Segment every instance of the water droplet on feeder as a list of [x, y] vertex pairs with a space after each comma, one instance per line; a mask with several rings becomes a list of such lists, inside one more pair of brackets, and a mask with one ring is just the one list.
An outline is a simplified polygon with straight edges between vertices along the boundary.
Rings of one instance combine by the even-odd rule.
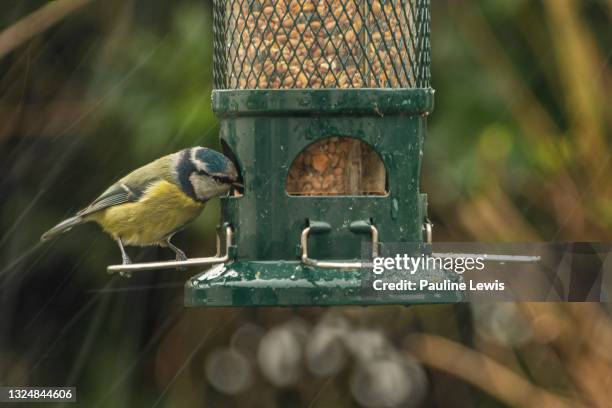
[[210, 280], [214, 279], [218, 277], [226, 271], [225, 265], [224, 264], [220, 264], [212, 267], [202, 278], [204, 280]]
[[397, 219], [399, 212], [399, 203], [396, 197], [392, 201], [391, 211], [391, 215], [392, 219]]

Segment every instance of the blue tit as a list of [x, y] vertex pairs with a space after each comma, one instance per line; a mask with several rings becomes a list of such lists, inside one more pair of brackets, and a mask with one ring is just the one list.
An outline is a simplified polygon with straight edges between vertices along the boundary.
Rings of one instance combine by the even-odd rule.
[[118, 243], [124, 264], [131, 263], [123, 245], [145, 246], [156, 245], [167, 247], [175, 253], [177, 261], [187, 259], [184, 252], [170, 242], [173, 235], [195, 219], [203, 210], [207, 201], [211, 198], [228, 194], [233, 187], [240, 186], [238, 173], [233, 163], [224, 155], [208, 148], [192, 147], [160, 158], [132, 172], [112, 185], [88, 206], [72, 217], [61, 222], [42, 235], [41, 241], [48, 240], [80, 224], [91, 221], [98, 223]]

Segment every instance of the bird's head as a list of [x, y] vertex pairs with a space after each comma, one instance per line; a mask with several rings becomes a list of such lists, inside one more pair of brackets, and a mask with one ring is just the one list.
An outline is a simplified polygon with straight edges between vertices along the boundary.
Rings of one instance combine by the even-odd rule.
[[235, 166], [229, 158], [214, 150], [202, 147], [195, 147], [183, 150], [180, 154], [177, 172], [179, 180], [183, 189], [194, 198], [199, 201], [206, 201], [214, 197], [221, 196], [229, 192], [232, 187], [240, 186], [239, 182], [239, 176]]

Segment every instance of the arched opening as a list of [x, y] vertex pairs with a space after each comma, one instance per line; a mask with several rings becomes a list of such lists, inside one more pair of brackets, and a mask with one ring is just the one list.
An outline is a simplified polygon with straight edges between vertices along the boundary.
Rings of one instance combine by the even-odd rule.
[[288, 175], [286, 185], [286, 190], [289, 195], [323, 195], [327, 196], [342, 195], [387, 195], [387, 184], [385, 167], [379, 155], [367, 144], [355, 138], [334, 136], [319, 141], [310, 145], [303, 150], [293, 162]]

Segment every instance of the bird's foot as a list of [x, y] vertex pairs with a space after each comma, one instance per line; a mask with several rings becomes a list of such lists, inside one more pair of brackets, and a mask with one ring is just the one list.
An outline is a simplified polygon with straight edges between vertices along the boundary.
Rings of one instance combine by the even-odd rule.
[[[172, 250], [175, 254], [175, 260], [179, 262], [186, 261], [188, 260], [188, 258], [184, 252], [173, 244], [171, 242], [171, 237], [170, 235], [162, 244], [162, 246], [165, 246]], [[181, 267], [177, 267], [177, 269], [183, 271], [187, 269], [186, 267], [180, 266]]]
[[[122, 258], [122, 264], [124, 265], [128, 265], [132, 264], [132, 263], [131, 259], [126, 255], [123, 255]], [[131, 278], [132, 274], [131, 272], [127, 271], [122, 271], [119, 273], [121, 277], [127, 278]]]
[[[176, 253], [175, 261], [187, 261], [188, 259], [188, 258], [184, 252], [180, 251]], [[187, 269], [188, 268], [184, 266], [181, 266], [177, 267], [177, 270], [182, 271], [186, 271]]]
[[[189, 260], [183, 251], [182, 251], [173, 245], [172, 246], [171, 248], [175, 255], [174, 260], [178, 262], [181, 262]], [[187, 268], [183, 266], [179, 266], [175, 269], [177, 269], [180, 271], [185, 271], [188, 269]]]

